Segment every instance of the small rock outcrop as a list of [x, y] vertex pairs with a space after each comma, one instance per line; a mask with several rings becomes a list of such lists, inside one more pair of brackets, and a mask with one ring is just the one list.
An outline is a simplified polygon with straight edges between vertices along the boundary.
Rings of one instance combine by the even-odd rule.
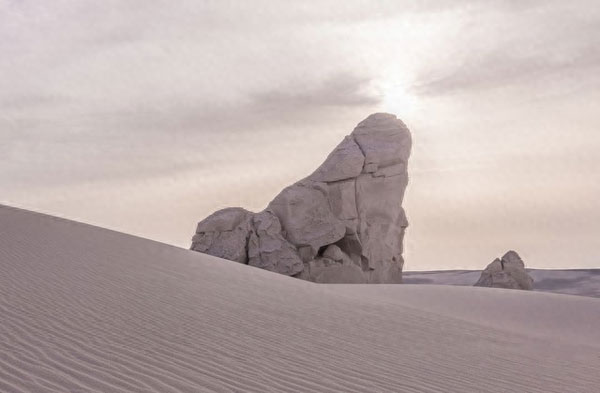
[[506, 253], [502, 258], [496, 259], [488, 265], [475, 285], [476, 286], [502, 288], [529, 290], [533, 289], [533, 280], [526, 271], [524, 263], [520, 257], [516, 252], [511, 250]]
[[333, 151], [316, 171], [306, 178], [286, 188], [261, 213], [253, 213], [241, 208], [228, 208], [215, 212], [199, 223], [190, 249], [314, 282], [331, 283], [401, 283], [403, 263], [403, 236], [408, 223], [401, 204], [408, 181], [407, 165], [411, 148], [411, 135], [404, 123], [391, 114], [377, 113], [362, 121]]

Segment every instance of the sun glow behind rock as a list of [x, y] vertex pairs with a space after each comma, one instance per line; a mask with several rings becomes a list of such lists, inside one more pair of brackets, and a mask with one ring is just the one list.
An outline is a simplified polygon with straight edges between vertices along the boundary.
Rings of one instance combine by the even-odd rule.
[[416, 112], [418, 105], [418, 100], [417, 96], [410, 93], [406, 83], [392, 83], [383, 87], [382, 100], [381, 106], [384, 112], [395, 113], [400, 119], [412, 117]]

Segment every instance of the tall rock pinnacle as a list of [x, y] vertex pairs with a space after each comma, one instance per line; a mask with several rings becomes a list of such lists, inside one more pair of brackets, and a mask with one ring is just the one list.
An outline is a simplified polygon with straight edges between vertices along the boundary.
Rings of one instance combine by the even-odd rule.
[[240, 208], [227, 208], [214, 213], [199, 223], [190, 249], [315, 282], [340, 283], [401, 283], [403, 263], [402, 250], [404, 233], [408, 224], [401, 204], [408, 181], [407, 165], [411, 148], [411, 135], [404, 123], [391, 114], [375, 113], [359, 123], [352, 133], [339, 144], [316, 171], [306, 178], [286, 188], [261, 213], [252, 213]]

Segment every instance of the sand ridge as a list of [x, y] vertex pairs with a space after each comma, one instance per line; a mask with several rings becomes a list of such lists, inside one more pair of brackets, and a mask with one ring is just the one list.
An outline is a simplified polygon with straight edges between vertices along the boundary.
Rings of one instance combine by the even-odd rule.
[[271, 391], [308, 392], [338, 391], [353, 392], [491, 392], [514, 391], [541, 392], [596, 392], [600, 382], [600, 332], [600, 299], [484, 288], [408, 285], [325, 285], [315, 284], [105, 229], [12, 208], [0, 206], [0, 392], [267, 392]]

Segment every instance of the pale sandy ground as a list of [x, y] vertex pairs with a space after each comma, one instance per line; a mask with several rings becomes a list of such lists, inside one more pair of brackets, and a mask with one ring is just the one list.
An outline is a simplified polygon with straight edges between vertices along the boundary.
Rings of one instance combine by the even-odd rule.
[[[600, 269], [577, 269], [557, 270], [535, 269], [526, 269], [534, 281], [534, 290], [539, 291], [595, 297], [600, 297]], [[481, 275], [481, 271], [463, 270], [448, 270], [442, 271], [403, 272], [403, 283], [409, 284], [463, 285], [471, 286], [475, 284]]]
[[599, 392], [600, 382], [600, 299], [536, 292], [453, 286], [419, 285], [318, 285], [116, 232], [11, 208], [0, 206], [0, 392], [193, 392], [212, 391], [235, 392], [305, 391], [386, 392]]

